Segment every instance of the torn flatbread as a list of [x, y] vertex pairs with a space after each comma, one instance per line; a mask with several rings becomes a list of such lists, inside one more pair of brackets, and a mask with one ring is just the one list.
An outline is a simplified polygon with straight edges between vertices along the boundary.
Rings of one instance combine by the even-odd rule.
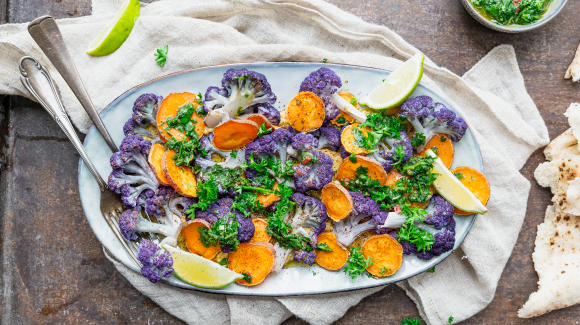
[[580, 139], [580, 104], [578, 103], [571, 103], [569, 107], [565, 113], [563, 114], [568, 118], [568, 122], [571, 127], [573, 131], [573, 135], [577, 138], [575, 139]]
[[574, 82], [580, 80], [580, 45], [577, 49], [575, 56], [565, 75], [565, 79], [570, 79], [571, 77]]
[[580, 155], [580, 151], [578, 149], [578, 139], [574, 136], [572, 127], [565, 132], [560, 135], [550, 142], [550, 144], [545, 148], [544, 153], [545, 156], [548, 161], [551, 161], [559, 159], [570, 158], [576, 155]]
[[534, 265], [539, 277], [538, 283], [539, 287], [538, 291], [531, 294], [528, 300], [518, 312], [518, 317], [527, 318], [538, 316], [553, 310], [567, 307], [580, 303], [580, 255], [580, 217], [557, 212], [553, 206], [548, 206], [544, 222], [538, 226], [538, 230], [533, 257]]
[[576, 179], [580, 174], [580, 156], [575, 156], [568, 159], [562, 159], [551, 163], [557, 163], [558, 170], [557, 173], [557, 185], [555, 191], [552, 201], [557, 212], [574, 214], [576, 215], [580, 215], [580, 209], [577, 213], [575, 209], [577, 203], [571, 200], [567, 197], [570, 182]]

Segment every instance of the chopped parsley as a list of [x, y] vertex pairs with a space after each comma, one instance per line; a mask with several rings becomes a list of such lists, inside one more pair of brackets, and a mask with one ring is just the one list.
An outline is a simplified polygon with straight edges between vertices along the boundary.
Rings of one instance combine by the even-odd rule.
[[166, 45], [162, 48], [156, 50], [158, 51], [154, 54], [156, 58], [155, 60], [160, 67], [164, 67], [165, 63], [166, 63], [168, 50], [168, 45]]
[[260, 125], [257, 136], [258, 138], [262, 137], [262, 136], [270, 133], [273, 132], [273, 128], [268, 128], [268, 124], [265, 122]]
[[238, 151], [236, 150], [234, 150], [230, 152], [230, 157], [235, 158], [233, 159], [237, 158]]
[[229, 265], [229, 261], [227, 257], [225, 257], [218, 263], [223, 266], [227, 266]]
[[390, 269], [384, 266], [382, 267], [381, 268], [379, 272], [382, 275], [386, 275], [384, 274], [390, 271]]
[[460, 172], [455, 172], [453, 173], [456, 178], [460, 180], [466, 177]]
[[324, 63], [325, 63], [329, 60], [325, 58], [321, 61]]
[[349, 157], [349, 160], [353, 163], [357, 163], [357, 159], [356, 154], [355, 156], [352, 152]]
[[401, 321], [400, 325], [420, 325], [422, 320], [423, 319], [417, 318], [405, 318], [405, 319]]
[[426, 139], [424, 134], [420, 132], [415, 132], [415, 133], [411, 139], [410, 138], [411, 144], [414, 148], [416, 148], [422, 146], [425, 142]]
[[336, 122], [340, 125], [344, 125], [348, 123], [347, 119], [342, 114], [337, 118]]
[[205, 228], [199, 228], [198, 231], [200, 235], [200, 242], [206, 247], [217, 246], [218, 244], [223, 247], [225, 245], [231, 245], [231, 252], [235, 252], [237, 249], [240, 242], [237, 238], [239, 224], [234, 213], [229, 213], [215, 222], [209, 229]]
[[313, 271], [312, 274], [313, 272], [313, 276], [316, 276], [317, 273]]
[[350, 99], [350, 104], [354, 105], [357, 104], [358, 101], [356, 97], [354, 97]]
[[325, 243], [320, 243], [322, 244], [318, 244], [318, 246], [316, 248], [317, 251], [332, 252], [333, 250]]
[[439, 150], [437, 146], [434, 146], [430, 148], [436, 155], [437, 156], [439, 156], [440, 155]]
[[435, 271], [435, 267], [432, 268], [426, 271], [428, 273], [434, 273]]
[[249, 273], [243, 272], [245, 273], [242, 273], [243, 278], [241, 279], [249, 283], [253, 282], [252, 281], [252, 277]]
[[447, 140], [448, 139], [444, 136], [441, 136], [440, 139], [441, 142], [446, 142]]
[[[360, 275], [365, 274], [367, 268], [373, 265], [374, 261], [369, 257], [365, 257], [360, 248], [350, 247], [350, 256], [348, 257], [344, 271], [344, 273], [351, 277], [352, 279], [356, 279]], [[369, 273], [367, 273], [368, 278], [373, 276]]]
[[453, 316], [449, 316], [449, 320], [448, 318], [449, 323], [452, 323], [454, 319], [454, 317]]
[[[389, 115], [380, 113], [372, 113], [367, 115], [366, 121], [353, 129], [353, 134], [355, 141], [355, 145], [366, 149], [370, 151], [373, 150], [378, 143], [387, 139], [400, 139], [400, 131], [406, 130], [406, 126], [402, 123], [406, 123], [406, 119], [397, 117], [393, 115]], [[366, 131], [363, 133], [363, 129]]]

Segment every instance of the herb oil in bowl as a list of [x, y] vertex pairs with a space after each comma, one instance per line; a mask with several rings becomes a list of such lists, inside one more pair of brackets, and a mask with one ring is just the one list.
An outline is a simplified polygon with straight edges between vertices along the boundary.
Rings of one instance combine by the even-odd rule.
[[475, 9], [486, 19], [496, 24], [505, 26], [514, 25], [529, 25], [539, 20], [548, 10], [553, 1], [554, 0], [470, 0]]

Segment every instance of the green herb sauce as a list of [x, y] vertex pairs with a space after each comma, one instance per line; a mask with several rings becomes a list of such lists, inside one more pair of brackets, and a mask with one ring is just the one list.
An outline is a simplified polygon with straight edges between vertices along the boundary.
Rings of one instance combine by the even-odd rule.
[[553, 0], [471, 0], [473, 6], [483, 17], [499, 25], [527, 25], [539, 20], [548, 9]]

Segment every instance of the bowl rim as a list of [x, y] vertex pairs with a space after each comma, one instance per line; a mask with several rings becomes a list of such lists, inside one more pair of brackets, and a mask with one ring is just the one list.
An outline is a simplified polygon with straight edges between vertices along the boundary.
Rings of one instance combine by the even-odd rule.
[[[566, 4], [567, 4], [568, 0], [553, 0], [550, 6], [552, 7], [558, 5], [556, 8], [552, 9], [553, 8], [548, 9], [547, 15], [545, 15], [537, 21], [528, 25], [511, 25], [505, 26], [496, 24], [488, 20], [479, 13], [473, 6], [470, 0], [462, 0], [463, 5], [470, 15], [480, 23], [485, 26], [491, 29], [498, 31], [509, 33], [519, 33], [528, 31], [536, 29], [548, 23], [555, 17], [559, 14]], [[559, 5], [555, 2], [560, 1]]]

